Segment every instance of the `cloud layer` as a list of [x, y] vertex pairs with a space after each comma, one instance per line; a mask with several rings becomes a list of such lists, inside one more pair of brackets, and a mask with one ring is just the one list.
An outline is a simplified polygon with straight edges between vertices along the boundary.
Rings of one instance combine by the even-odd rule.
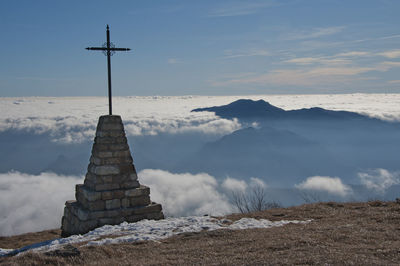
[[203, 173], [193, 175], [188, 173], [182, 174], [175, 174], [165, 171], [148, 169], [140, 172], [140, 182], [151, 187], [151, 196], [152, 200], [163, 203], [163, 209], [166, 215], [174, 217], [192, 215], [203, 215], [207, 214], [214, 215], [222, 215], [234, 211], [227, 197], [219, 191], [219, 185], [215, 178], [207, 174]]
[[75, 191], [74, 190], [75, 184], [83, 182], [83, 178], [70, 176], [61, 176], [51, 173], [43, 173], [39, 175], [29, 175], [17, 172], [0, 174], [0, 212], [1, 216], [0, 223], [0, 235], [11, 235], [34, 231], [56, 228], [61, 226], [61, 218], [65, 201], [74, 198]]
[[[114, 97], [114, 104], [115, 113], [120, 114], [124, 122], [126, 132], [128, 136], [155, 135], [162, 133], [174, 134], [197, 133], [219, 136], [227, 134], [243, 127], [237, 120], [229, 120], [216, 117], [213, 113], [203, 112], [190, 113], [192, 109], [204, 107], [223, 105], [244, 98], [257, 100], [262, 99], [285, 110], [314, 107], [316, 106], [334, 110], [344, 110], [357, 112], [384, 119], [400, 121], [400, 94], [347, 94], [345, 95], [293, 95], [229, 96], [220, 97], [216, 96], [156, 97]], [[73, 142], [77, 143], [93, 139], [98, 116], [105, 113], [107, 109], [106, 98], [98, 97], [55, 98], [47, 97], [29, 97], [25, 98], [0, 98], [0, 111], [6, 118], [0, 118], [0, 132], [11, 130], [20, 130], [27, 131], [37, 134], [49, 134], [53, 141], [68, 143]], [[279, 79], [283, 78], [288, 82], [287, 73], [273, 72], [264, 77], [259, 77], [255, 79]], [[353, 71], [359, 72], [366, 69], [351, 68], [343, 72], [337, 72], [338, 75], [347, 75]], [[311, 75], [322, 77], [328, 68], [321, 68]], [[303, 76], [305, 70], [291, 70], [293, 75]], [[255, 77], [246, 77], [252, 79]]]

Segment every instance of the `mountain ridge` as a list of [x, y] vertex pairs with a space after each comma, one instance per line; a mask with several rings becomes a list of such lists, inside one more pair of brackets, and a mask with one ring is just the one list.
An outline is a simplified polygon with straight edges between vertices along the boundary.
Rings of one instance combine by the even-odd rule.
[[213, 112], [218, 116], [222, 118], [233, 119], [231, 118], [246, 119], [256, 118], [261, 119], [360, 119], [358, 120], [367, 119], [374, 119], [354, 112], [344, 111], [335, 111], [322, 108], [319, 107], [305, 108], [287, 111], [281, 108], [275, 106], [263, 100], [240, 99], [238, 100], [226, 105], [194, 109], [190, 112], [205, 112], [203, 111]]

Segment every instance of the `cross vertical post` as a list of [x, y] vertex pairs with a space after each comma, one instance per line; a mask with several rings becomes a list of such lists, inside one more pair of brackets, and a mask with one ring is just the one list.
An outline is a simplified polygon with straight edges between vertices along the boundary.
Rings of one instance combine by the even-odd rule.
[[112, 99], [111, 82], [111, 60], [110, 41], [110, 37], [109, 26], [107, 25], [106, 33], [107, 41], [107, 57], [108, 75], [108, 87], [109, 105], [109, 115], [112, 115], [112, 102], [111, 97]]
[[108, 80], [108, 88], [109, 108], [109, 115], [112, 115], [112, 104], [111, 75], [111, 56], [117, 51], [129, 51], [132, 49], [128, 48], [116, 48], [114, 44], [110, 41], [110, 35], [109, 26], [107, 23], [106, 32], [106, 43], [104, 43], [102, 47], [88, 47], [85, 49], [90, 50], [98, 50], [103, 51], [103, 52], [107, 57]]

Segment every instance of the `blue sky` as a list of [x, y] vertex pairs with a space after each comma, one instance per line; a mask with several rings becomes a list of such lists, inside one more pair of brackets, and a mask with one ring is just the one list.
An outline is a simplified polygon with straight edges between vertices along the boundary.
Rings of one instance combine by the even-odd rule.
[[105, 39], [105, 25], [110, 24], [112, 41], [119, 47], [130, 47], [134, 51], [117, 53], [112, 58], [113, 95], [223, 95], [308, 93], [400, 92], [400, 0], [286, 0], [244, 1], [156, 1], [29, 1], [3, 0], [0, 4], [1, 39], [0, 68], [0, 96], [102, 96], [107, 94], [106, 71], [106, 58], [102, 53], [83, 49], [88, 46], [101, 46]]

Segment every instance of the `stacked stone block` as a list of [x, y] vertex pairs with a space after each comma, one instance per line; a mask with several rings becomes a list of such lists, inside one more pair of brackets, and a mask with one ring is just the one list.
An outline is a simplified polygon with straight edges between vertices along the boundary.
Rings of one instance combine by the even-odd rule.
[[83, 234], [95, 228], [108, 224], [114, 225], [119, 224], [124, 221], [131, 222], [135, 222], [144, 219], [160, 219], [164, 218], [161, 205], [150, 201], [150, 188], [139, 184], [136, 171], [133, 162], [127, 141], [122, 121], [120, 116], [112, 115], [100, 116], [97, 128], [90, 161], [84, 183], [76, 185], [75, 200], [66, 202], [62, 222], [62, 236], [68, 236], [74, 234]]

